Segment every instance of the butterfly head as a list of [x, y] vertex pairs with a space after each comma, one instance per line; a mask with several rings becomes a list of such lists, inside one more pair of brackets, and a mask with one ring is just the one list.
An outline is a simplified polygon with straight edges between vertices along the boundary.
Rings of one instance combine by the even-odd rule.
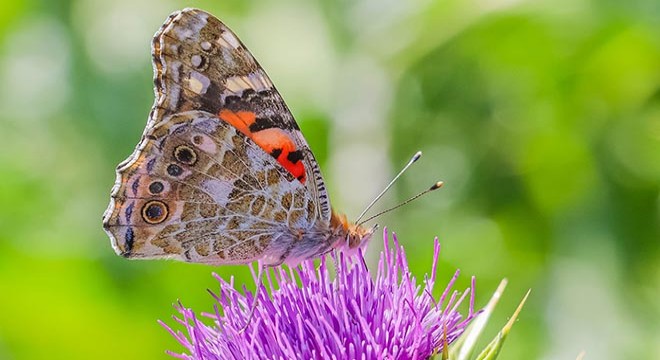
[[331, 219], [331, 226], [335, 234], [335, 242], [333, 245], [334, 248], [340, 248], [346, 251], [356, 250], [360, 248], [364, 248], [377, 228], [377, 224], [370, 228], [364, 227], [355, 223], [348, 221], [345, 215], [333, 212]]

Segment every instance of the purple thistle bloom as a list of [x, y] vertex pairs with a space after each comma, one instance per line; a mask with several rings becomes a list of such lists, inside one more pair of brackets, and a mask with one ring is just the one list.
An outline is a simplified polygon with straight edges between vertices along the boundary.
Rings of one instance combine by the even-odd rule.
[[[438, 301], [432, 296], [440, 248], [437, 237], [434, 242], [434, 253], [431, 276], [421, 286], [410, 273], [404, 251], [394, 234], [391, 248], [386, 230], [384, 234], [385, 251], [381, 252], [375, 281], [367, 268], [362, 252], [353, 257], [340, 254], [335, 258], [336, 276], [332, 280], [324, 257], [316, 270], [313, 261], [305, 261], [299, 266], [287, 271], [281, 267], [274, 269], [275, 287], [269, 271], [267, 276], [271, 297], [263, 289], [260, 293], [259, 302], [252, 319], [243, 333], [242, 331], [255, 297], [244, 289], [246, 296], [234, 289], [233, 278], [228, 282], [214, 274], [220, 283], [220, 294], [216, 295], [215, 314], [201, 314], [213, 320], [213, 326], [205, 325], [195, 313], [179, 304], [176, 308], [183, 318], [173, 318], [186, 328], [187, 334], [173, 329], [161, 322], [187, 350], [189, 354], [169, 354], [182, 359], [309, 359], [313, 358], [336, 359], [427, 359], [458, 338], [475, 315], [474, 308], [474, 277], [471, 286], [460, 297], [457, 291], [450, 291], [460, 271], [454, 274]], [[465, 318], [456, 310], [469, 292], [470, 296], [469, 310]]]

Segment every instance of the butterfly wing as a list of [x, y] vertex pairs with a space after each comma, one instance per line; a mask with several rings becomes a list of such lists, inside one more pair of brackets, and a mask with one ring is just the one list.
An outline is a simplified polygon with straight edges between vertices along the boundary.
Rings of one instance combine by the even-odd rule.
[[223, 120], [230, 123], [274, 157], [286, 169], [302, 182], [316, 201], [321, 220], [329, 222], [331, 215], [329, 199], [319, 167], [289, 109], [265, 72], [233, 32], [214, 16], [198, 9], [185, 9], [171, 15], [156, 34], [152, 42], [156, 100], [150, 118], [154, 122], [162, 121], [168, 114], [190, 110], [201, 110], [217, 115]]
[[161, 124], [149, 129], [131, 159], [118, 169], [118, 180], [112, 192], [110, 205], [104, 216], [104, 226], [117, 253], [127, 257], [148, 258], [173, 258], [186, 261], [220, 264], [249, 262], [271, 256], [266, 262], [278, 263], [283, 260], [284, 250], [273, 247], [271, 243], [279, 240], [291, 242], [291, 229], [305, 229], [314, 224], [318, 217], [314, 202], [307, 196], [305, 187], [274, 159], [238, 130], [213, 114], [200, 111], [188, 111], [170, 116]]
[[104, 215], [104, 226], [117, 252], [127, 257], [150, 258], [168, 257], [189, 261], [221, 264], [242, 263], [264, 258], [267, 263], [280, 263], [295, 250], [297, 256], [318, 255], [326, 245], [313, 237], [315, 229], [327, 229], [330, 219], [330, 205], [318, 166], [289, 110], [263, 70], [233, 33], [212, 15], [196, 9], [186, 9], [171, 15], [155, 36], [153, 43], [156, 100], [141, 141], [132, 155], [118, 167], [110, 204]]

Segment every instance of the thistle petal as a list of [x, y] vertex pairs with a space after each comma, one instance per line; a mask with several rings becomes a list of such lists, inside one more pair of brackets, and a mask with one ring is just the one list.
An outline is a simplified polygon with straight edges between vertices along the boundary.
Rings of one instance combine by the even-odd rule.
[[[440, 246], [436, 237], [431, 275], [420, 284], [410, 272], [404, 250], [393, 233], [391, 237], [384, 229], [384, 249], [381, 253], [375, 276], [369, 271], [361, 249], [355, 257], [340, 253], [322, 258], [319, 266], [315, 267], [313, 261], [307, 261], [287, 271], [282, 266], [269, 271], [258, 300], [249, 291], [240, 292], [234, 288], [233, 279], [228, 282], [214, 274], [220, 285], [219, 293], [213, 295], [216, 311], [211, 314], [200, 314], [213, 322], [209, 325], [203, 323], [193, 311], [180, 305], [174, 306], [180, 314], [176, 321], [184, 326], [184, 332], [176, 331], [161, 322], [187, 351], [181, 354], [169, 353], [182, 359], [302, 358], [354, 358], [371, 359], [394, 358], [425, 359], [442, 352], [459, 337], [478, 312], [474, 311], [474, 280], [466, 291], [459, 293], [452, 289], [459, 272], [453, 276], [439, 299], [433, 297]], [[242, 332], [253, 302], [259, 301], [252, 320]], [[469, 293], [470, 297], [467, 316], [457, 310]], [[335, 277], [331, 276], [328, 259], [334, 263]]]

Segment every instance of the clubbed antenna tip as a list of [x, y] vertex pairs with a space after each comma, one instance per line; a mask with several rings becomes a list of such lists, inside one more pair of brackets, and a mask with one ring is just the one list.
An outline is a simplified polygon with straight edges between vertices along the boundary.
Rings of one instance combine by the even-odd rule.
[[411, 160], [411, 164], [413, 162], [415, 162], [422, 156], [422, 152], [421, 151], [417, 151], [414, 155]]
[[444, 182], [442, 181], [438, 181], [429, 188], [429, 191], [432, 191], [441, 188], [444, 184]]

